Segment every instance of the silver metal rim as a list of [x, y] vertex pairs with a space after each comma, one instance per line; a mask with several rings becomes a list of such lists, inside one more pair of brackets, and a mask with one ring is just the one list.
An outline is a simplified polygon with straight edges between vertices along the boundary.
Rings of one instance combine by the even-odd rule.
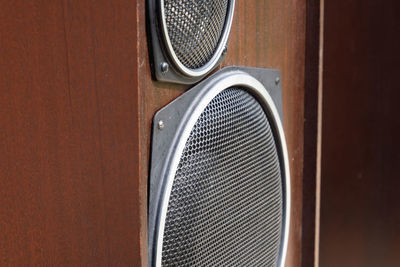
[[214, 80], [205, 87], [199, 101], [193, 104], [192, 112], [184, 117], [178, 129], [177, 139], [175, 140], [177, 144], [171, 154], [172, 156], [166, 165], [169, 166], [166, 176], [166, 182], [164, 194], [161, 198], [161, 215], [156, 227], [158, 227], [158, 233], [156, 239], [156, 266], [161, 266], [162, 260], [162, 248], [165, 224], [169, 200], [176, 171], [187, 140], [194, 126], [201, 114], [209, 103], [222, 91], [233, 86], [242, 86], [255, 96], [266, 112], [270, 115], [271, 121], [277, 134], [279, 139], [279, 143], [281, 150], [281, 158], [283, 162], [283, 172], [285, 204], [283, 208], [284, 223], [283, 228], [283, 237], [281, 241], [281, 253], [278, 262], [278, 266], [284, 266], [286, 255], [288, 241], [290, 218], [290, 174], [288, 156], [286, 143], [282, 124], [280, 120], [279, 114], [271, 97], [262, 84], [257, 80], [251, 76], [245, 73], [232, 73]]
[[214, 68], [222, 54], [227, 43], [230, 30], [233, 18], [234, 10], [235, 0], [230, 0], [227, 15], [226, 21], [221, 38], [215, 53], [211, 59], [203, 66], [199, 68], [195, 69], [191, 69], [184, 66], [177, 56], [172, 46], [170, 38], [168, 32], [166, 24], [165, 10], [164, 5], [164, 0], [160, 0], [161, 9], [161, 18], [162, 30], [168, 53], [170, 55], [171, 59], [178, 69], [185, 75], [191, 77], [197, 77], [202, 76], [206, 74]]

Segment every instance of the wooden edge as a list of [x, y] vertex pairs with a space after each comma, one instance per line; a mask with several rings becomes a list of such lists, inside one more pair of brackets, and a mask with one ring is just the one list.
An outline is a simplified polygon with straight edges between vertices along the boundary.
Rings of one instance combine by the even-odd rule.
[[319, 244], [319, 218], [320, 196], [320, 171], [321, 139], [322, 88], [322, 60], [323, 38], [323, 12], [324, 0], [307, 0], [306, 21], [306, 49], [305, 70], [304, 113], [304, 143], [303, 188], [302, 239], [302, 259], [301, 266], [318, 266]]

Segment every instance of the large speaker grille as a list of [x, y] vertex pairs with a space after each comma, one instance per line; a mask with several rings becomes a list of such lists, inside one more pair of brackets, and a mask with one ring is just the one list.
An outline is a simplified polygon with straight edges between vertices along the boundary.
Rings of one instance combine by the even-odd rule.
[[258, 101], [241, 87], [232, 87], [221, 92], [210, 102], [195, 124], [185, 145], [173, 182], [165, 222], [162, 249], [162, 266], [275, 266], [278, 260], [282, 234], [283, 194], [280, 162], [273, 132], [267, 115]]
[[224, 29], [228, 10], [228, 0], [201, 0], [197, 1], [189, 0], [164, 0], [164, 13], [167, 32], [174, 52], [181, 63], [186, 67], [190, 69], [196, 69], [202, 67], [209, 62], [217, 48]]

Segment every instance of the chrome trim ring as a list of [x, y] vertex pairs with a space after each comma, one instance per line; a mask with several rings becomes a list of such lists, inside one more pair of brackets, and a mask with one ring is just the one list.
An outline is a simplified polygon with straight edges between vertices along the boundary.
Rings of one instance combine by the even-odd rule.
[[238, 71], [226, 74], [214, 79], [208, 83], [194, 100], [180, 123], [173, 141], [173, 148], [169, 153], [168, 160], [165, 164], [165, 171], [166, 177], [165, 190], [161, 198], [158, 209], [160, 212], [160, 217], [156, 224], [157, 232], [155, 250], [155, 266], [161, 266], [162, 260], [162, 248], [168, 204], [176, 171], [187, 140], [195, 124], [202, 113], [207, 106], [218, 94], [224, 90], [234, 86], [242, 86], [259, 101], [267, 114], [276, 136], [279, 153], [282, 173], [284, 182], [283, 186], [285, 202], [283, 208], [283, 230], [280, 253], [278, 261], [278, 266], [284, 266], [286, 255], [288, 240], [290, 217], [290, 174], [288, 156], [286, 143], [282, 124], [280, 120], [279, 114], [271, 97], [264, 86], [256, 79], [244, 72]]
[[177, 56], [174, 50], [168, 33], [165, 12], [164, 0], [160, 0], [161, 22], [161, 26], [165, 43], [166, 43], [166, 49], [174, 65], [178, 68], [181, 73], [189, 77], [199, 77], [204, 75], [211, 71], [217, 64], [226, 46], [228, 39], [232, 23], [233, 17], [234, 12], [235, 0], [230, 0], [229, 3], [227, 15], [222, 35], [219, 42], [218, 46], [214, 54], [210, 60], [203, 66], [199, 68], [195, 69], [191, 69], [183, 65]]

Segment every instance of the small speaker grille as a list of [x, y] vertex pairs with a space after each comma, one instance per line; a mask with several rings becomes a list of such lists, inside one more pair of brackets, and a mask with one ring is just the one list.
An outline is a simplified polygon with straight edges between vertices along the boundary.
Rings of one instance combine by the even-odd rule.
[[276, 266], [279, 255], [282, 231], [283, 197], [281, 172], [279, 159], [273, 133], [266, 114], [257, 100], [242, 88], [235, 87], [224, 90], [211, 101], [201, 115], [193, 128], [187, 141], [175, 175], [169, 200], [165, 224], [162, 249], [162, 266]]
[[186, 67], [190, 69], [195, 69], [204, 66], [212, 57], [218, 46], [219, 40], [222, 35], [228, 10], [228, 0], [201, 0], [197, 1], [189, 0], [164, 0], [164, 6], [165, 20], [167, 31], [169, 37], [174, 51], [180, 62]]

